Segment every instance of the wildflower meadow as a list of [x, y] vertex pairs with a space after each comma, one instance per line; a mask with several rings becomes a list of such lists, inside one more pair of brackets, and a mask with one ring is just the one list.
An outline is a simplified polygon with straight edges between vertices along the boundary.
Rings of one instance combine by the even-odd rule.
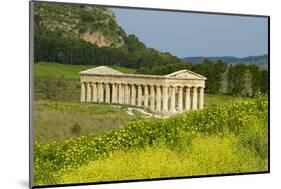
[[35, 181], [36, 185], [45, 185], [84, 182], [92, 182], [170, 177], [205, 175], [210, 174], [227, 174], [232, 173], [268, 171], [268, 102], [266, 98], [260, 96], [255, 98], [234, 101], [230, 103], [210, 106], [201, 111], [192, 111], [163, 119], [139, 119], [131, 120], [123, 126], [97, 135], [90, 134], [68, 139], [62, 142], [55, 141], [45, 144], [35, 141], [34, 145]]

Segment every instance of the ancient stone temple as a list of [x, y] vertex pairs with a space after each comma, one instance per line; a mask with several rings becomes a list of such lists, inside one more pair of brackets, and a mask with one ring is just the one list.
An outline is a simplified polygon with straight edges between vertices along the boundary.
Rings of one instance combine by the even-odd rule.
[[204, 90], [206, 78], [188, 70], [181, 70], [164, 76], [135, 74], [125, 74], [105, 66], [100, 66], [95, 68], [86, 70], [80, 72], [81, 90], [81, 102], [105, 103], [114, 104], [122, 104], [146, 108], [155, 113], [166, 115], [173, 114], [184, 111], [200, 109], [203, 109], [204, 103]]

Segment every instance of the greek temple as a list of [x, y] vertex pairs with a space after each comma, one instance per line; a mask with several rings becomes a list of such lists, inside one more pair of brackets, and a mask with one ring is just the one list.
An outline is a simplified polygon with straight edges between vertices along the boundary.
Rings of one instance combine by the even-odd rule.
[[117, 104], [124, 105], [141, 107], [147, 109], [156, 114], [169, 115], [180, 112], [199, 109], [203, 109], [204, 105], [204, 91], [206, 78], [196, 73], [186, 70], [180, 70], [164, 76], [154, 75], [130, 74], [126, 74], [105, 66], [100, 66], [95, 68], [90, 69], [80, 72], [81, 92], [81, 102]]

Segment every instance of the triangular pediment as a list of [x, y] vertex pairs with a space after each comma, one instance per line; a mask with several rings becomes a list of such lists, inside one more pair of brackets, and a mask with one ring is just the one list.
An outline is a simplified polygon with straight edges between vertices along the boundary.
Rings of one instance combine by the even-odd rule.
[[80, 72], [80, 74], [92, 74], [103, 75], [101, 74], [108, 75], [119, 75], [123, 74], [123, 73], [116, 70], [108, 67], [106, 66], [98, 66], [100, 67], [96, 67], [91, 69], [85, 70]]
[[203, 76], [193, 72], [189, 70], [179, 70], [181, 71], [177, 71], [170, 74], [166, 75], [166, 77], [183, 78], [188, 79], [200, 79], [205, 80], [207, 79]]

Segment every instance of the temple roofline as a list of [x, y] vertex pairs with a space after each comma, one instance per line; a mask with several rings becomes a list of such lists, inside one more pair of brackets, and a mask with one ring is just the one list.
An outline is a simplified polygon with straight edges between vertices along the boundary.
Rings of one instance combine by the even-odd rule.
[[[203, 76], [193, 72], [189, 70], [181, 70], [174, 72], [170, 74], [164, 75], [154, 75], [136, 74], [126, 74], [105, 66], [100, 66], [98, 67], [86, 70], [79, 72], [80, 75], [90, 75], [88, 76], [95, 75], [102, 76], [121, 77], [133, 77], [144, 78], [167, 79], [171, 79], [188, 80], [204, 80], [208, 79]], [[184, 73], [187, 72], [199, 78], [183, 78], [175, 77], [176, 75]], [[112, 73], [97, 73], [96, 70], [101, 69], [103, 69], [101, 68], [109, 69], [115, 72]]]

